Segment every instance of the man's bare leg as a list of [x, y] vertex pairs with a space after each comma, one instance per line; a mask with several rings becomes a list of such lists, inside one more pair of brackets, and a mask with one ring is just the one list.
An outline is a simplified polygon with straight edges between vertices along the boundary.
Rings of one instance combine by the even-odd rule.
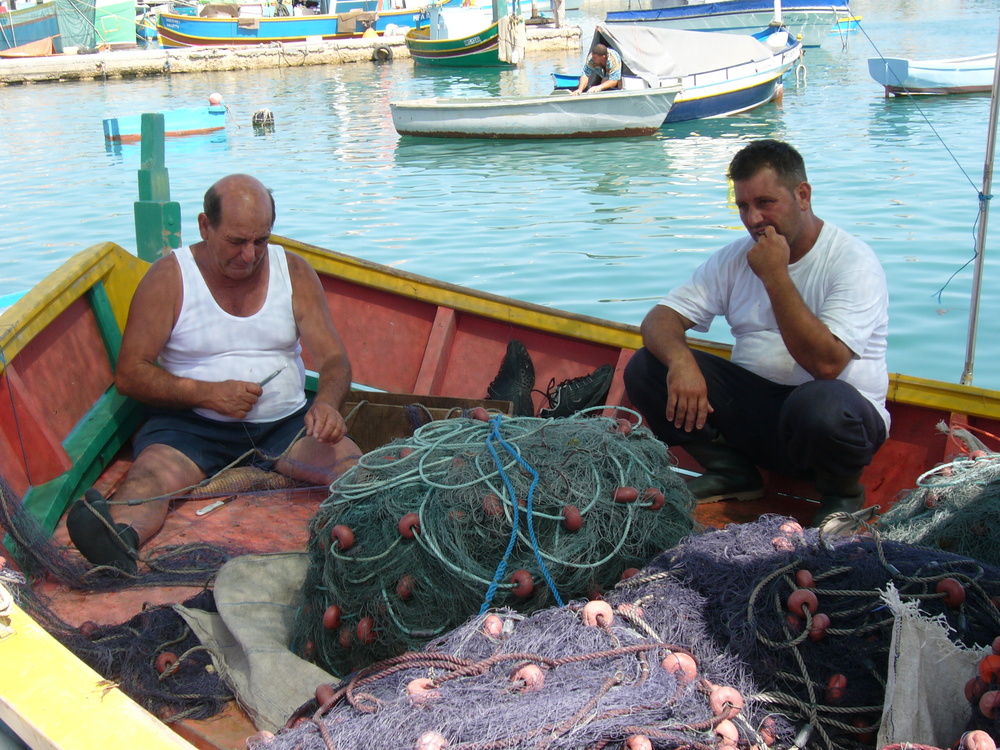
[[300, 439], [293, 444], [286, 455], [276, 463], [275, 470], [284, 475], [302, 481], [317, 485], [328, 485], [356, 464], [363, 452], [350, 438], [344, 438], [334, 444], [321, 443], [309, 436]]
[[[94, 490], [88, 490], [84, 499], [76, 502], [67, 515], [67, 527], [72, 541], [86, 558], [94, 564], [115, 566], [134, 574], [137, 568], [131, 553], [154, 535], [162, 526], [169, 508], [169, 499], [165, 498], [132, 505], [116, 504], [112, 506]], [[146, 499], [172, 494], [196, 484], [204, 479], [205, 475], [197, 465], [176, 449], [162, 444], [154, 444], [145, 449], [134, 461], [115, 496], [116, 500]]]

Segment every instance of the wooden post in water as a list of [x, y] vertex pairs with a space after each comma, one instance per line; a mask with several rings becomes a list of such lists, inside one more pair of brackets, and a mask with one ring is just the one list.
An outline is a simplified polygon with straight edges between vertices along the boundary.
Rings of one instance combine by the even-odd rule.
[[137, 254], [140, 259], [151, 262], [181, 246], [181, 219], [179, 203], [168, 200], [170, 195], [168, 171], [165, 166], [165, 134], [164, 115], [160, 113], [143, 113], [141, 120], [141, 161], [138, 173], [138, 184], [139, 200], [134, 203]]

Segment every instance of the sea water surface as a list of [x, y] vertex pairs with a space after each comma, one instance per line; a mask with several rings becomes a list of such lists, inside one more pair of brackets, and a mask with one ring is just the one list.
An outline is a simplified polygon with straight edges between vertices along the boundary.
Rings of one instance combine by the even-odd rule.
[[[787, 79], [783, 101], [740, 116], [671, 126], [648, 138], [550, 141], [435, 140], [398, 137], [392, 126], [389, 102], [416, 97], [544, 93], [551, 89], [550, 71], [579, 71], [585, 51], [530, 52], [519, 70], [422, 71], [410, 61], [167, 76], [143, 79], [0, 87], [0, 296], [30, 287], [77, 251], [108, 239], [134, 250], [133, 202], [137, 199], [138, 145], [106, 146], [101, 121], [105, 117], [205, 104], [210, 92], [221, 92], [232, 114], [226, 134], [171, 140], [165, 146], [173, 199], [182, 205], [184, 241], [198, 240], [196, 219], [204, 189], [222, 175], [241, 170], [259, 176], [275, 193], [279, 234], [478, 289], [610, 319], [637, 324], [652, 304], [716, 249], [745, 233], [730, 199], [725, 173], [730, 157], [748, 140], [770, 136], [791, 141], [805, 156], [817, 214], [868, 241], [885, 267], [891, 292], [889, 370], [957, 383], [965, 361], [978, 213], [990, 103], [988, 95], [887, 100], [867, 72], [867, 58], [880, 54], [927, 59], [995, 51], [1000, 20], [995, 0], [857, 0], [851, 8], [863, 17], [861, 31], [806, 52], [804, 74]], [[1000, 282], [994, 257], [1000, 250], [999, 217], [994, 217], [986, 242], [974, 385], [1000, 389]], [[583, 27], [585, 44], [606, 10], [625, 8], [621, 0], [590, 0], [568, 20]], [[251, 126], [252, 113], [266, 107], [274, 113], [275, 131], [260, 135]], [[713, 326], [711, 338], [729, 340], [724, 323]]]

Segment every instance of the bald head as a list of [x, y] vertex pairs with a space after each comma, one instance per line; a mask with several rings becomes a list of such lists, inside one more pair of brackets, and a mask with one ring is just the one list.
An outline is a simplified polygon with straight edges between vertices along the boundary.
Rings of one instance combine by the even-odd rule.
[[218, 227], [221, 223], [224, 210], [254, 209], [260, 211], [266, 210], [263, 206], [269, 206], [270, 210], [269, 226], [273, 227], [275, 219], [275, 206], [272, 194], [259, 180], [247, 174], [233, 174], [220, 179], [207, 190], [204, 197], [203, 210], [210, 226]]

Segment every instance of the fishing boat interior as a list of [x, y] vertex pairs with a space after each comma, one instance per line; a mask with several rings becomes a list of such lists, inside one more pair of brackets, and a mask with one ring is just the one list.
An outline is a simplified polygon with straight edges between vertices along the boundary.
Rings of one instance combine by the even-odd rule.
[[[677, 710], [671, 729], [622, 730], [622, 713], [580, 707], [546, 730], [563, 738], [569, 727], [604, 732], [574, 747], [616, 736], [617, 748], [631, 735], [674, 737], [654, 747], [682, 747], [696, 730], [721, 743], [729, 710], [746, 700], [747, 725], [735, 724], [740, 743], [769, 730], [779, 714], [777, 747], [803, 746], [804, 725], [822, 748], [871, 746], [882, 708], [864, 704], [882, 691], [892, 624], [875, 592], [863, 602], [848, 571], [871, 566], [921, 604], [958, 618], [957, 593], [939, 581], [960, 580], [969, 639], [1000, 628], [1000, 577], [987, 562], [972, 563], [866, 535], [863, 520], [833, 543], [808, 528], [817, 505], [812, 485], [770, 475], [763, 499], [696, 505], [683, 483], [700, 468], [681, 448], [667, 448], [647, 431], [626, 397], [621, 373], [642, 342], [638, 328], [466, 289], [274, 235], [271, 241], [305, 258], [316, 271], [351, 360], [355, 385], [343, 410], [363, 460], [331, 487], [295, 485], [280, 475], [247, 467], [230, 468], [173, 500], [163, 531], [139, 552], [137, 576], [90, 565], [70, 545], [65, 510], [89, 488], [112, 500], [132, 462], [130, 439], [144, 416], [141, 407], [114, 389], [115, 365], [132, 293], [166, 238], [162, 218], [177, 210], [147, 171], [135, 215], [160, 218], [143, 259], [107, 241], [83, 250], [2, 313], [0, 327], [0, 521], [5, 529], [0, 580], [16, 592], [13, 631], [48, 630], [20, 639], [16, 674], [0, 690], [0, 719], [22, 737], [48, 738], [46, 747], [76, 747], [68, 737], [97, 721], [121, 721], [78, 699], [82, 693], [124, 692], [157, 719], [129, 747], [169, 747], [173, 736], [200, 748], [362, 746], [321, 739], [337, 728], [319, 719], [345, 696], [351, 710], [430, 736], [431, 713], [417, 709], [474, 672], [473, 635], [486, 632], [494, 645], [547, 618], [583, 619], [618, 645], [554, 639], [577, 655], [503, 662], [504, 680], [515, 679], [496, 709], [513, 726], [525, 712], [510, 701], [542, 692], [542, 672], [521, 671], [525, 661], [543, 664], [548, 689], [558, 685], [559, 670], [586, 658], [620, 659], [653, 649], [668, 684], [652, 694], [680, 696], [658, 710]], [[886, 514], [908, 494], [925, 510], [946, 501], [944, 484], [929, 501], [927, 482], [987, 465], [1000, 444], [1000, 392], [894, 374], [890, 383], [891, 436], [863, 476], [868, 506]], [[464, 661], [416, 663], [439, 681], [418, 686], [395, 679], [368, 709], [350, 679], [386, 677], [431, 640], [435, 653], [462, 653]], [[774, 610], [775, 626], [751, 623], [754, 668], [737, 667], [733, 650], [708, 651], [715, 622], [747, 622]], [[845, 687], [824, 671], [854, 643], [879, 665], [842, 675], [846, 685], [868, 685], [849, 724], [836, 713]], [[532, 402], [526, 414], [497, 387], [514, 343], [531, 359]], [[594, 405], [564, 416], [545, 416], [559, 387], [597, 374], [609, 374]], [[257, 620], [252, 640], [282, 622], [288, 661], [274, 662], [273, 640], [234, 656], [224, 644], [248, 620]], [[39, 694], [38, 657], [95, 670], [60, 682], [61, 709]], [[783, 653], [796, 658], [805, 697], [787, 698], [748, 683], [784, 671]], [[667, 666], [671, 653], [694, 655], [712, 680], [686, 691], [683, 668]], [[820, 595], [827, 625], [803, 595], [789, 625], [784, 593], [766, 593], [772, 584]], [[609, 681], [596, 665], [600, 694], [636, 707], [645, 703], [616, 692], [646, 679]], [[219, 570], [241, 570], [242, 587], [218, 591]], [[709, 697], [723, 703], [700, 729], [691, 724]], [[698, 571], [684, 585], [663, 585], [677, 570]], [[634, 635], [612, 634], [610, 608]], [[819, 584], [792, 580], [809, 563]], [[611, 602], [607, 613], [589, 614], [587, 600]], [[706, 589], [711, 581], [730, 592], [728, 604]], [[745, 560], [738, 573], [721, 567], [730, 557]], [[725, 355], [727, 347], [696, 340], [692, 344]], [[459, 713], [475, 699], [466, 693], [456, 697]], [[0, 632], [0, 662], [13, 642]], [[143, 155], [156, 151], [143, 130]], [[400, 739], [399, 747], [436, 747]]]

